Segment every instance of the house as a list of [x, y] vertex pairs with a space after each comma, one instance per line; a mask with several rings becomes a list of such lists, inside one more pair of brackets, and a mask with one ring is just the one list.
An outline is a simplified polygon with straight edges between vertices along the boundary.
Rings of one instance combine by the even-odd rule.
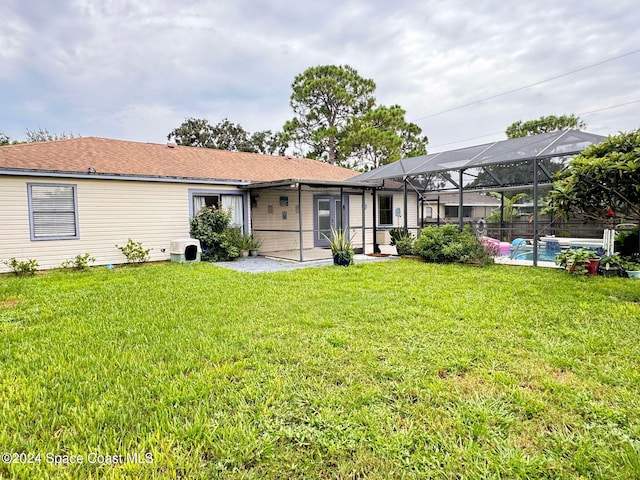
[[[422, 208], [423, 213], [424, 225], [431, 224], [437, 224], [439, 220], [448, 223], [457, 223], [459, 218], [459, 195], [457, 192], [449, 193], [439, 193], [435, 192], [425, 196]], [[462, 213], [465, 221], [470, 221], [474, 222], [480, 219], [485, 219], [494, 211], [500, 209], [501, 202], [500, 199], [488, 195], [472, 192], [465, 192], [463, 198], [463, 209]]]
[[[353, 181], [355, 171], [309, 159], [264, 155], [161, 144], [144, 143], [90, 137], [47, 142], [0, 146], [0, 260], [35, 258], [41, 268], [54, 268], [77, 255], [89, 253], [96, 258], [96, 265], [123, 263], [125, 259], [115, 245], [124, 245], [129, 237], [151, 249], [151, 260], [168, 260], [170, 241], [188, 236], [190, 218], [204, 205], [232, 208], [233, 223], [262, 239], [262, 253], [301, 261], [328, 256], [327, 242], [321, 233], [330, 233], [331, 226], [349, 228], [356, 246], [367, 253], [377, 248], [374, 231], [400, 225], [407, 210], [411, 228], [417, 228], [417, 196], [405, 206], [401, 191], [381, 188], [382, 183]], [[0, 273], [8, 269], [0, 263]]]

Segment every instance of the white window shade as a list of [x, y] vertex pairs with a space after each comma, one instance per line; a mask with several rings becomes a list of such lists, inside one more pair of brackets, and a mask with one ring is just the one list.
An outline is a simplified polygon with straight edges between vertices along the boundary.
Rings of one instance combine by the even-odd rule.
[[77, 206], [75, 185], [29, 184], [29, 196], [31, 228], [31, 236], [33, 240], [42, 239], [67, 239], [78, 238]]
[[232, 216], [231, 225], [243, 229], [244, 221], [244, 214], [243, 216], [244, 209], [243, 200], [243, 196], [239, 195], [221, 195], [221, 204], [223, 209], [231, 208]]

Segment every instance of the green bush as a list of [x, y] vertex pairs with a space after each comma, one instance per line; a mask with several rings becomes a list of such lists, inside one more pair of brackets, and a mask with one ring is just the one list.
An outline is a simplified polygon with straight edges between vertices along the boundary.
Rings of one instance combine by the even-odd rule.
[[95, 262], [95, 258], [88, 253], [83, 254], [85, 255], [77, 255], [74, 259], [70, 259], [62, 262], [61, 267], [64, 268], [73, 268], [79, 270], [85, 270], [89, 268], [89, 263]]
[[127, 244], [124, 246], [115, 245], [123, 254], [126, 258], [128, 263], [144, 263], [149, 261], [149, 253], [152, 249], [146, 249], [142, 246], [142, 242], [135, 242], [129, 237]]
[[639, 239], [638, 241], [639, 230], [638, 226], [637, 226], [628, 231], [621, 231], [617, 233], [615, 241], [615, 247], [616, 251], [620, 252], [622, 256], [630, 256], [635, 254], [640, 253], [639, 246]]
[[1, 262], [6, 265], [17, 275], [33, 275], [36, 271], [38, 266], [38, 262], [34, 259], [30, 259], [23, 261], [17, 260], [14, 256], [8, 260]]
[[413, 238], [413, 236], [409, 233], [407, 229], [397, 227], [389, 230], [390, 240], [390, 245], [393, 246], [397, 244], [401, 240], [407, 238]]
[[190, 220], [190, 235], [200, 241], [202, 248], [202, 261], [228, 261], [238, 257], [239, 253], [239, 247], [242, 240], [242, 235], [239, 228], [230, 228], [229, 226], [232, 216], [231, 209], [217, 209], [213, 207], [204, 207]]
[[396, 247], [398, 255], [404, 256], [405, 255], [411, 255], [415, 254], [414, 246], [415, 240], [411, 237], [404, 237], [399, 239], [396, 243]]
[[428, 227], [422, 230], [420, 237], [415, 242], [415, 252], [429, 262], [440, 263], [450, 263], [454, 262], [463, 263], [469, 263], [485, 265], [493, 262], [492, 257], [487, 253], [478, 239], [473, 234], [468, 231], [462, 231], [461, 233], [455, 225], [446, 225], [442, 227]]

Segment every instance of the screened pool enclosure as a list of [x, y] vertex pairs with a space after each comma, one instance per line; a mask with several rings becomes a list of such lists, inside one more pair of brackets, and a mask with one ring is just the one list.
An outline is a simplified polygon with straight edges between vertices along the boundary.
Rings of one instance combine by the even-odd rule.
[[541, 188], [551, 185], [555, 173], [565, 168], [571, 158], [589, 146], [603, 141], [606, 137], [576, 130], [554, 132], [506, 140], [448, 151], [403, 159], [357, 176], [350, 180], [358, 182], [402, 182], [406, 209], [407, 191], [418, 192], [422, 202], [439, 192], [457, 192], [459, 200], [458, 211], [458, 223], [462, 230], [464, 223], [464, 195], [468, 192], [486, 193], [491, 192], [502, 192], [502, 198], [500, 210], [502, 215], [504, 204], [504, 191], [532, 189], [533, 194], [532, 210], [533, 244], [533, 263], [537, 266], [538, 256], [537, 240], [541, 232], [539, 205]]

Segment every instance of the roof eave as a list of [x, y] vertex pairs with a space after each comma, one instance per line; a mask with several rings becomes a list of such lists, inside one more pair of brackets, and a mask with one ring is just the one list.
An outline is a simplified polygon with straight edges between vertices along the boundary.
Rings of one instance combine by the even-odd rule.
[[323, 187], [340, 187], [363, 188], [376, 188], [382, 186], [382, 181], [366, 182], [343, 181], [335, 180], [294, 179], [284, 179], [282, 180], [260, 182], [254, 182], [247, 185], [243, 188], [250, 190], [270, 188], [285, 187], [297, 188], [297, 185]]
[[43, 177], [56, 178], [67, 178], [80, 179], [103, 180], [138, 181], [151, 182], [180, 183], [193, 183], [223, 185], [240, 186], [245, 186], [251, 183], [246, 180], [224, 179], [189, 177], [178, 177], [160, 176], [138, 175], [113, 174], [97, 173], [69, 172], [38, 170], [4, 169], [0, 167], [0, 175], [13, 176]]

